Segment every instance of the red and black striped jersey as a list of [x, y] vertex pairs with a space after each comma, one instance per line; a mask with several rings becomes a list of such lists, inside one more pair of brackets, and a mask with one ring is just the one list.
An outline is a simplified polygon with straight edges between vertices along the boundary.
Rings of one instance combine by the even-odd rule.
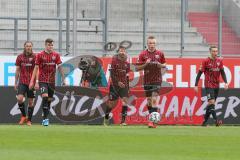
[[155, 50], [154, 52], [150, 52], [147, 50], [143, 50], [139, 55], [138, 61], [140, 64], [144, 64], [149, 58], [151, 61], [151, 63], [147, 65], [144, 69], [144, 85], [150, 84], [154, 84], [158, 83], [160, 84], [162, 83], [162, 79], [161, 68], [158, 68], [156, 63], [153, 62], [158, 62], [162, 64], [166, 63], [165, 57], [163, 52], [159, 50]]
[[29, 85], [33, 71], [34, 70], [35, 62], [36, 55], [34, 53], [30, 55], [27, 56], [27, 55], [23, 53], [19, 55], [18, 54], [15, 65], [20, 67], [20, 72], [19, 83]]
[[209, 57], [203, 61], [201, 65], [200, 70], [201, 71], [204, 73], [205, 77], [204, 84], [206, 88], [217, 88], [219, 87], [220, 79], [220, 74], [221, 74], [220, 70], [223, 69], [223, 64], [222, 59], [218, 58], [214, 59], [212, 59]]
[[51, 83], [55, 83], [55, 79], [56, 69], [57, 65], [61, 64], [62, 62], [60, 58], [60, 55], [56, 52], [46, 53], [48, 52], [43, 51], [38, 54], [37, 55], [35, 65], [38, 65], [39, 67], [39, 82]]
[[118, 55], [114, 55], [116, 56], [113, 56], [111, 66], [110, 73], [113, 85], [118, 85], [118, 82], [121, 82], [126, 86], [130, 85], [128, 83], [128, 73], [130, 70], [130, 65], [128, 61], [126, 60], [128, 59], [123, 60], [118, 57]]

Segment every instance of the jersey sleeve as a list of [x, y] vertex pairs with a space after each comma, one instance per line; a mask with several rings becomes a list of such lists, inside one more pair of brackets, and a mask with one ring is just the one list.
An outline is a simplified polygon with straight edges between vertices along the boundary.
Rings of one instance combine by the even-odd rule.
[[21, 60], [20, 56], [18, 56], [15, 63], [16, 66], [20, 66], [21, 64]]
[[220, 61], [220, 66], [219, 67], [220, 69], [224, 69], [223, 65], [223, 61], [221, 59]]
[[166, 61], [164, 54], [162, 52], [161, 58], [161, 62], [159, 63], [163, 64], [167, 62]]
[[113, 83], [116, 83], [117, 82], [116, 71], [116, 61], [114, 56], [112, 59], [110, 71], [110, 76]]
[[145, 63], [144, 55], [143, 52], [141, 52], [138, 58], [138, 63], [141, 64]]
[[62, 63], [61, 59], [59, 54], [57, 54], [56, 59], [56, 64], [58, 65]]
[[205, 72], [206, 68], [206, 61], [203, 61], [200, 66], [200, 67], [199, 71], [204, 72]]
[[127, 73], [131, 72], [130, 71], [130, 63], [127, 63]]
[[36, 55], [35, 61], [35, 65], [39, 65], [41, 61], [41, 54], [40, 53]]

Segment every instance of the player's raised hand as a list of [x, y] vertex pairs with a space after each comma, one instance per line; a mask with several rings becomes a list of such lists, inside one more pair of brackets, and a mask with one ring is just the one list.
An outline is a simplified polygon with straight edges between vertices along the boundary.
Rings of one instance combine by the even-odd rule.
[[146, 64], [148, 64], [152, 61], [151, 60], [150, 58], [146, 60]]
[[30, 80], [29, 87], [30, 90], [33, 89], [34, 85], [35, 84], [31, 81]]
[[118, 82], [118, 86], [121, 88], [125, 88], [125, 86], [122, 82]]
[[17, 92], [18, 86], [19, 85], [15, 83], [14, 86], [14, 88]]
[[36, 81], [34, 88], [35, 90], [39, 90], [39, 82]]
[[65, 78], [62, 83], [62, 86], [66, 86], [67, 84]]
[[198, 93], [198, 86], [195, 86], [194, 89], [195, 92]]
[[228, 83], [225, 83], [224, 85], [224, 89], [227, 90], [229, 87]]

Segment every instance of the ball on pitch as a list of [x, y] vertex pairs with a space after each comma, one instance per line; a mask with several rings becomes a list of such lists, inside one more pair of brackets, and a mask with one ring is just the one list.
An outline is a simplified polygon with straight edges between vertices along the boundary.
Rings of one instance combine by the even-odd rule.
[[149, 116], [149, 121], [156, 123], [158, 123], [159, 122], [161, 118], [159, 113], [157, 112], [152, 112]]

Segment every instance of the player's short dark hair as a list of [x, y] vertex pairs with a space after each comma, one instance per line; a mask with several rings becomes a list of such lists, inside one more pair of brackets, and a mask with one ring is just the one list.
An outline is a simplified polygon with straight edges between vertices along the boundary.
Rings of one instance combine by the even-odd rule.
[[126, 47], [122, 46], [119, 46], [118, 51], [121, 49], [127, 50], [126, 49]]
[[209, 48], [209, 52], [210, 51], [214, 48], [219, 48], [215, 45], [211, 45]]
[[54, 42], [53, 39], [49, 38], [48, 37], [45, 41], [45, 44], [49, 43], [53, 43]]
[[33, 47], [33, 45], [32, 41], [25, 41], [24, 46], [25, 47], [27, 43], [30, 43]]
[[124, 49], [126, 52], [126, 47], [123, 46], [119, 46], [119, 48], [117, 50], [118, 53], [120, 49]]

